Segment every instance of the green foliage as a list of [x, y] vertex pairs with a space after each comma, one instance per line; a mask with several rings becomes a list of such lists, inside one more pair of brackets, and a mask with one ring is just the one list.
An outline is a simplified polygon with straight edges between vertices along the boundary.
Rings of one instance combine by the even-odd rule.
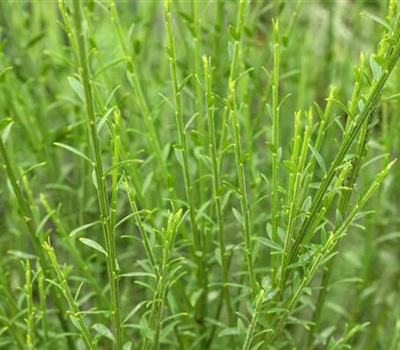
[[400, 347], [398, 279], [399, 271], [399, 169], [395, 164], [400, 142], [399, 104], [400, 10], [396, 1], [381, 2], [197, 1], [62, 1], [54, 2], [0, 1], [0, 177], [3, 185], [0, 189], [0, 348], [11, 349], [262, 349], [396, 349]]

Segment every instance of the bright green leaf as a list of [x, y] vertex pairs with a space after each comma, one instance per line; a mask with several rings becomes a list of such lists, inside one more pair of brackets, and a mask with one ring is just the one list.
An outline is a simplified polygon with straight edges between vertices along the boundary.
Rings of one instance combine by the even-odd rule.
[[84, 244], [102, 253], [106, 256], [107, 256], [107, 253], [102, 246], [98, 243], [90, 239], [84, 238], [80, 238], [79, 240]]

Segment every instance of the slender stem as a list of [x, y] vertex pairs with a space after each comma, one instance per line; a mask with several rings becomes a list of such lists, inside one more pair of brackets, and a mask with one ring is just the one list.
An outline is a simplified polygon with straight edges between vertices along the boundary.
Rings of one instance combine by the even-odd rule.
[[[36, 234], [36, 232], [33, 219], [31, 215], [29, 206], [25, 199], [19, 186], [4, 143], [2, 138], [0, 136], [0, 153], [6, 168], [7, 174], [15, 196], [16, 196], [19, 208], [29, 233], [30, 239], [33, 245], [34, 251], [38, 258], [39, 263], [43, 271], [45, 278], [50, 280], [51, 278], [50, 266], [42, 248], [39, 238]], [[51, 289], [53, 299], [59, 311], [58, 316], [61, 325], [64, 332], [69, 332], [69, 327], [65, 318], [65, 308], [62, 302], [61, 296], [58, 290], [55, 289]], [[76, 348], [74, 343], [70, 337], [67, 337], [68, 346], [72, 349]]]
[[238, 179], [239, 184], [238, 191], [242, 217], [240, 221], [242, 225], [245, 250], [245, 258], [248, 272], [249, 282], [249, 286], [252, 296], [255, 297], [257, 289], [257, 283], [254, 266], [254, 260], [252, 251], [251, 232], [251, 222], [248, 195], [246, 185], [246, 179], [242, 149], [239, 123], [238, 118], [238, 112], [236, 104], [235, 89], [235, 84], [232, 80], [231, 84], [230, 102], [230, 108], [231, 122], [234, 134], [234, 144], [235, 160]]
[[[271, 211], [272, 241], [278, 243], [278, 207], [279, 195], [278, 191], [279, 183], [279, 161], [278, 157], [279, 149], [279, 63], [280, 59], [279, 54], [279, 22], [273, 22], [274, 40], [274, 67], [272, 91], [272, 143], [273, 147], [272, 158], [272, 183], [271, 202], [272, 200]], [[278, 267], [277, 255], [275, 254], [271, 254], [271, 282], [274, 286]]]
[[44, 250], [47, 252], [57, 276], [62, 291], [72, 310], [72, 313], [69, 315], [74, 318], [77, 322], [85, 343], [88, 349], [97, 349], [95, 343], [85, 322], [77, 304], [76, 303], [65, 276], [68, 273], [62, 271], [59, 264], [53, 248], [46, 241], [43, 245]]
[[247, 330], [245, 341], [243, 345], [242, 350], [249, 350], [251, 349], [251, 345], [254, 338], [253, 338], [256, 328], [259, 316], [260, 316], [262, 305], [264, 300], [265, 290], [261, 289], [258, 294], [255, 300], [255, 305], [252, 318]]
[[196, 258], [196, 263], [198, 268], [197, 275], [198, 284], [202, 291], [196, 310], [196, 318], [202, 327], [204, 327], [204, 321], [207, 314], [207, 306], [208, 284], [206, 270], [203, 248], [203, 238], [200, 234], [196, 221], [196, 217], [195, 212], [196, 208], [193, 190], [193, 185], [190, 173], [189, 156], [189, 152], [182, 105], [182, 99], [178, 81], [177, 59], [175, 47], [175, 42], [172, 27], [171, 0], [165, 0], [165, 8], [167, 35], [169, 62], [174, 96], [175, 108], [175, 118], [178, 130], [179, 140], [176, 150], [180, 155], [182, 159], [182, 163], [185, 187], [186, 196], [188, 203], [189, 216], [190, 220], [193, 237], [193, 243], [194, 255]]
[[98, 199], [100, 211], [100, 218], [104, 237], [105, 247], [107, 254], [107, 271], [110, 284], [111, 304], [111, 311], [115, 342], [114, 346], [116, 350], [122, 350], [122, 331], [120, 313], [118, 283], [118, 277], [119, 271], [116, 258], [115, 241], [115, 233], [112, 227], [110, 208], [108, 201], [100, 147], [100, 142], [97, 133], [95, 112], [91, 76], [87, 55], [85, 31], [82, 26], [82, 6], [80, 2], [74, 2], [74, 23], [76, 30], [76, 41], [78, 46], [79, 72], [81, 76], [84, 91], [87, 125], [92, 154], [94, 158], [93, 166], [95, 174]]
[[371, 114], [375, 109], [384, 87], [400, 56], [400, 42], [397, 42], [392, 53], [388, 59], [388, 65], [387, 69], [383, 71], [378, 81], [373, 86], [365, 104], [358, 117], [354, 122], [346, 135], [328, 171], [324, 177], [313, 199], [310, 210], [310, 213], [304, 222], [290, 252], [289, 259], [289, 264], [293, 263], [297, 257], [301, 244], [308, 242], [314, 233], [310, 229], [314, 224], [319, 212], [323, 205], [325, 196], [328, 188], [338, 170], [339, 167], [360, 130]]
[[130, 79], [136, 94], [137, 100], [142, 113], [147, 132], [147, 142], [149, 147], [155, 155], [157, 162], [157, 169], [160, 170], [163, 180], [167, 186], [170, 195], [173, 199], [176, 197], [172, 182], [172, 176], [169, 172], [166, 163], [163, 158], [161, 145], [155, 126], [152, 113], [143, 88], [144, 84], [140, 80], [138, 74], [138, 68], [127, 47], [127, 46], [120, 23], [118, 12], [116, 8], [115, 1], [112, 1], [110, 5], [112, 22], [118, 38], [121, 47], [124, 54]]
[[215, 127], [214, 112], [214, 100], [211, 88], [211, 76], [209, 68], [209, 63], [206, 57], [203, 55], [203, 62], [206, 87], [206, 99], [208, 122], [208, 131], [209, 150], [212, 166], [212, 175], [213, 195], [215, 203], [215, 208], [217, 223], [217, 238], [218, 238], [222, 278], [222, 295], [228, 315], [228, 323], [233, 327], [234, 317], [229, 286], [229, 269], [228, 258], [226, 250], [226, 242], [225, 233], [224, 216], [221, 201], [221, 189], [222, 183], [218, 158], [217, 139]]
[[33, 307], [32, 284], [31, 272], [31, 268], [29, 260], [26, 260], [25, 265], [26, 286], [25, 290], [26, 294], [27, 306], [27, 312], [28, 314], [26, 320], [27, 326], [26, 345], [28, 350], [33, 350], [35, 342], [34, 321], [35, 316]]

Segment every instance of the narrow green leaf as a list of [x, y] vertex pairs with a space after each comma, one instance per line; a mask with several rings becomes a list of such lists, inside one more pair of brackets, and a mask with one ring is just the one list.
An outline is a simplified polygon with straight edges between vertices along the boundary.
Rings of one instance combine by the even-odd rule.
[[11, 118], [5, 118], [0, 121], [0, 131], [3, 143], [6, 143], [7, 140], [11, 130], [11, 128], [14, 123]]
[[202, 155], [200, 154], [199, 156], [200, 158], [208, 169], [209, 170], [213, 169], [212, 168], [212, 162], [210, 158], [211, 157], [205, 156], [207, 155]]
[[8, 250], [7, 253], [16, 257], [20, 259], [25, 259], [23, 260], [30, 259], [36, 259], [36, 256], [29, 253], [23, 252], [24, 251], [14, 250]]
[[69, 237], [73, 237], [74, 236], [78, 233], [87, 229], [88, 228], [101, 223], [98, 219], [97, 221], [87, 224], [86, 224], [74, 229], [69, 235]]
[[95, 169], [93, 169], [92, 174], [92, 180], [94, 185], [96, 189], [97, 191], [98, 189], [98, 184], [97, 180], [96, 173]]
[[104, 171], [104, 174], [105, 176], [110, 174], [114, 169], [125, 166], [130, 164], [139, 163], [143, 163], [143, 160], [139, 159], [129, 159], [117, 163], [111, 166]]
[[332, 98], [329, 98], [325, 100], [328, 101], [330, 101], [334, 103], [336, 105], [349, 116], [352, 117], [352, 116], [347, 106], [345, 105], [340, 101], [336, 99]]
[[84, 96], [84, 92], [82, 84], [76, 79], [72, 77], [68, 77], [68, 80], [71, 87], [78, 97], [83, 101], [85, 100]]
[[280, 246], [280, 245], [273, 241], [264, 237], [260, 237], [256, 236], [258, 237], [252, 237], [252, 240], [256, 241], [271, 248], [276, 251], [281, 252], [283, 252], [283, 247]]
[[0, 131], [1, 133], [3, 129], [11, 123], [12, 123], [12, 119], [10, 118], [5, 118], [1, 120], [0, 123]]
[[75, 316], [71, 315], [70, 314], [70, 319], [75, 328], [79, 330], [80, 331], [82, 331], [82, 328], [78, 320]]
[[231, 328], [227, 328], [221, 331], [218, 335], [218, 337], [229, 336], [237, 336], [239, 333], [239, 331], [237, 327], [233, 327]]
[[84, 238], [80, 238], [79, 240], [84, 244], [102, 253], [107, 257], [108, 256], [107, 253], [102, 246], [98, 243], [90, 239]]
[[231, 35], [234, 40], [238, 40], [239, 37], [235, 29], [232, 25], [229, 25], [229, 31]]
[[376, 59], [377, 56], [373, 54], [371, 54], [370, 57], [370, 66], [373, 73], [373, 76], [375, 80], [377, 80], [381, 77], [382, 73], [382, 67], [378, 61]]
[[388, 22], [387, 22], [382, 18], [375, 15], [369, 12], [365, 11], [361, 13], [361, 14], [368, 17], [376, 22], [380, 24], [384, 27], [390, 32], [392, 33], [393, 31], [393, 29]]
[[182, 92], [182, 90], [193, 76], [193, 74], [190, 74], [184, 78], [180, 84], [178, 88], [179, 93], [181, 90]]
[[308, 145], [316, 159], [318, 163], [323, 171], [325, 175], [327, 171], [325, 163], [322, 156], [321, 157], [320, 153], [310, 144]]
[[0, 78], [2, 78], [4, 74], [8, 71], [13, 69], [14, 68], [10, 66], [5, 68], [0, 72]]
[[237, 210], [238, 209], [232, 208], [232, 211], [235, 217], [239, 224], [240, 223], [242, 226], [243, 224], [243, 218], [242, 214]]
[[77, 149], [71, 146], [64, 144], [65, 143], [54, 142], [53, 144], [58, 147], [65, 149], [76, 155], [77, 155], [82, 158], [89, 162], [91, 165], [92, 163], [92, 161], [87, 156]]
[[129, 272], [131, 273], [127, 273], [119, 275], [119, 277], [147, 277], [156, 278], [156, 275], [152, 274], [154, 273], [138, 272]]
[[129, 341], [127, 342], [123, 345], [123, 350], [131, 350], [132, 348], [132, 342]]
[[174, 152], [179, 164], [183, 167], [183, 158], [182, 151], [179, 146], [175, 145], [177, 146], [174, 146]]
[[102, 324], [98, 323], [94, 324], [93, 324], [91, 328], [92, 328], [101, 335], [113, 341], [114, 341], [114, 337], [112, 333], [109, 328]]

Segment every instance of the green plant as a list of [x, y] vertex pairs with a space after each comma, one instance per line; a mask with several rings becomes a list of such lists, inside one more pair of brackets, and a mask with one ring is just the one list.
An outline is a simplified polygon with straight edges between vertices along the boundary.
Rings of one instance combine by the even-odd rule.
[[398, 254], [398, 191], [396, 157], [399, 144], [399, 102], [400, 12], [397, 1], [332, 3], [321, 2], [181, 1], [150, 2], [82, 1], [61, 1], [57, 3], [0, 2], [0, 156], [4, 186], [0, 190], [1, 247], [0, 266], [0, 348], [15, 349], [217, 349], [229, 347], [233, 349], [398, 349]]

